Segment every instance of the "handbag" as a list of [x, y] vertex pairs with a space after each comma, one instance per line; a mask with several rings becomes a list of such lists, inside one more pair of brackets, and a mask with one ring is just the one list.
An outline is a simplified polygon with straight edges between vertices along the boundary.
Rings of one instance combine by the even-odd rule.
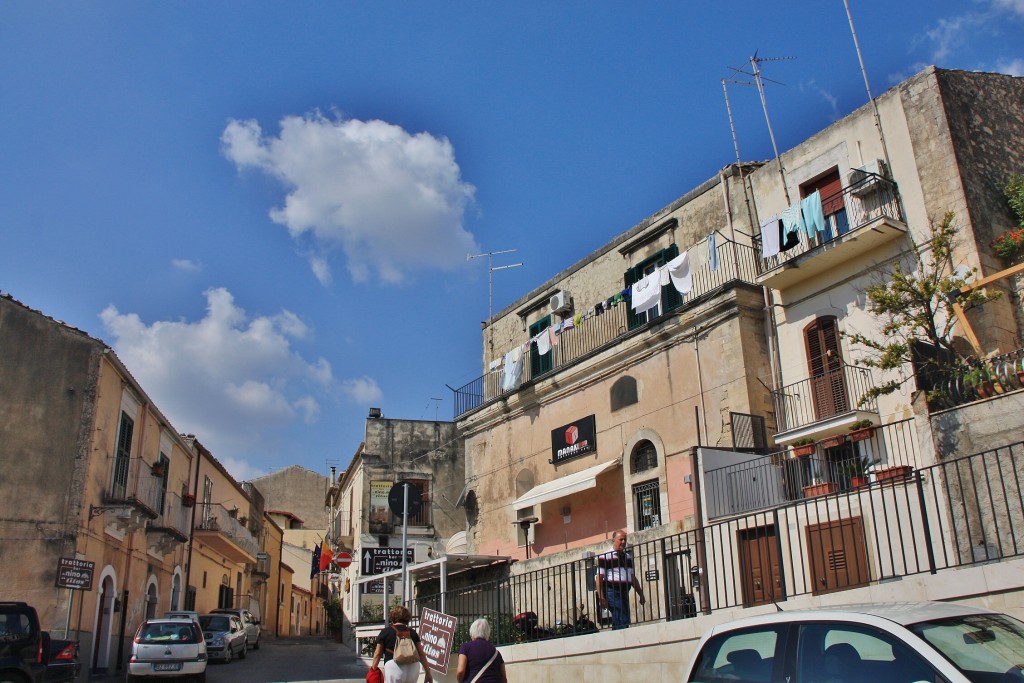
[[488, 668], [495, 659], [498, 653], [496, 648], [495, 651], [485, 665], [481, 669], [474, 677], [469, 683], [477, 683], [478, 680]]
[[366, 675], [366, 683], [383, 683], [384, 679], [382, 671], [378, 668], [370, 668]]

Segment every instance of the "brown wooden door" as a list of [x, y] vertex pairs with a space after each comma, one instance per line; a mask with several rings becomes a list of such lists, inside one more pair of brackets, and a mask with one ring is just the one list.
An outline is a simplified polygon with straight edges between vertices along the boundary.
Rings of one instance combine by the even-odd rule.
[[740, 554], [744, 606], [752, 606], [771, 603], [783, 598], [781, 572], [775, 526], [739, 530], [738, 535], [738, 542]]
[[870, 580], [863, 522], [861, 517], [850, 518], [807, 526], [806, 531], [812, 593], [816, 595], [858, 586], [866, 585]]
[[844, 365], [839, 342], [839, 335], [835, 316], [819, 318], [805, 330], [805, 336], [812, 397], [816, 419], [820, 420], [845, 412], [849, 409], [845, 384]]

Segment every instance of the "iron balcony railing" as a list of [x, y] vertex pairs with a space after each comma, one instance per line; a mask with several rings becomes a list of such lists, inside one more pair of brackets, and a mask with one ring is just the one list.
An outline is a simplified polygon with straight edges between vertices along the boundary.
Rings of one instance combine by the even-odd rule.
[[161, 498], [163, 491], [163, 477], [167, 476], [166, 471], [161, 477], [154, 474], [151, 465], [138, 457], [131, 457], [128, 462], [127, 467], [116, 472], [103, 496], [106, 504], [126, 503], [144, 511], [146, 515], [151, 518], [159, 514], [161, 510]]
[[[876, 481], [844, 492], [798, 500], [779, 507], [703, 525], [686, 532], [635, 544], [630, 548], [647, 603], [640, 606], [636, 592], [629, 593], [632, 623], [667, 621], [725, 609], [783, 602], [791, 597], [822, 594], [870, 585], [887, 580], [1024, 556], [1024, 466], [1024, 442], [907, 471], [902, 477]], [[607, 627], [601, 620], [594, 589], [595, 560], [581, 549], [581, 559], [511, 576], [463, 579], [465, 585], [455, 587], [450, 576], [442, 610], [467, 625], [482, 615], [491, 619], [493, 643], [500, 644], [583, 634]], [[408, 605], [415, 615], [425, 608], [441, 611], [441, 593], [419, 595]], [[454, 645], [469, 637], [461, 626]]]
[[[758, 274], [765, 273], [881, 218], [888, 218], [903, 223], [903, 216], [896, 184], [876, 174], [863, 173], [859, 181], [844, 188], [839, 192], [821, 199], [824, 207], [839, 205], [843, 208], [825, 215], [827, 227], [826, 232], [817, 232], [813, 239], [801, 231], [799, 237], [799, 243], [793, 247], [770, 257], [757, 259]], [[762, 255], [762, 239], [760, 233], [753, 239], [757, 255]]]
[[228, 538], [252, 556], [256, 555], [259, 550], [259, 543], [247, 526], [240, 523], [237, 518], [237, 512], [233, 513], [229, 511], [221, 505], [212, 504], [208, 506], [200, 505], [201, 509], [197, 519], [195, 529], [200, 530], [218, 532]]
[[716, 243], [717, 268], [712, 271], [709, 260], [693, 271], [692, 292], [681, 297], [681, 302], [667, 311], [662, 304], [658, 316], [630, 328], [629, 303], [623, 302], [606, 309], [602, 314], [589, 316], [578, 326], [561, 332], [557, 343], [548, 354], [539, 355], [534, 344], [524, 352], [522, 380], [514, 388], [502, 389], [503, 369], [492, 371], [458, 388], [449, 387], [453, 393], [454, 415], [456, 419], [492, 400], [518, 391], [522, 386], [573, 364], [593, 354], [619, 343], [625, 337], [662, 322], [669, 316], [697, 303], [709, 296], [738, 282], [756, 286], [757, 267], [755, 253], [751, 246], [720, 238]]
[[844, 364], [816, 376], [786, 385], [771, 392], [777, 423], [777, 431], [784, 432], [825, 420], [832, 417], [857, 410], [877, 412], [877, 400], [873, 398], [864, 400], [874, 385], [870, 369]]
[[702, 483], [708, 520], [749, 513], [831, 493], [853, 491], [873, 483], [901, 476], [917, 465], [918, 442], [913, 418], [874, 427], [858, 433], [855, 442], [847, 433], [831, 436], [813, 445], [813, 454], [794, 458], [791, 451], [782, 451], [702, 472]]
[[183, 540], [188, 538], [191, 525], [191, 520], [193, 509], [182, 504], [181, 496], [172, 492], [167, 492], [162, 506], [162, 512], [153, 520], [149, 524], [149, 528], [155, 531], [167, 530], [172, 535]]

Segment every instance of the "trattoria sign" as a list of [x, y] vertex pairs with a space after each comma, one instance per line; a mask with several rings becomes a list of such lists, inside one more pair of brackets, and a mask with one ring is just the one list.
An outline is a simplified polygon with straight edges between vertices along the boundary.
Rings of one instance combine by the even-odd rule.
[[552, 430], [552, 463], [556, 465], [561, 463], [596, 451], [596, 420], [594, 414], [566, 425]]

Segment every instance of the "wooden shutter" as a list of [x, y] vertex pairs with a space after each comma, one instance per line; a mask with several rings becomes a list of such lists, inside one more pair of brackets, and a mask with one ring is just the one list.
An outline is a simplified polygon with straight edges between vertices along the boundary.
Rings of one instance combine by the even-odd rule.
[[831, 316], [818, 319], [805, 330], [808, 365], [812, 395], [816, 419], [823, 419], [849, 410], [846, 396], [845, 377], [836, 318]]
[[826, 217], [845, 208], [843, 198], [841, 180], [837, 168], [817, 180], [801, 186], [800, 190], [802, 199], [818, 191], [821, 197], [823, 213]]

